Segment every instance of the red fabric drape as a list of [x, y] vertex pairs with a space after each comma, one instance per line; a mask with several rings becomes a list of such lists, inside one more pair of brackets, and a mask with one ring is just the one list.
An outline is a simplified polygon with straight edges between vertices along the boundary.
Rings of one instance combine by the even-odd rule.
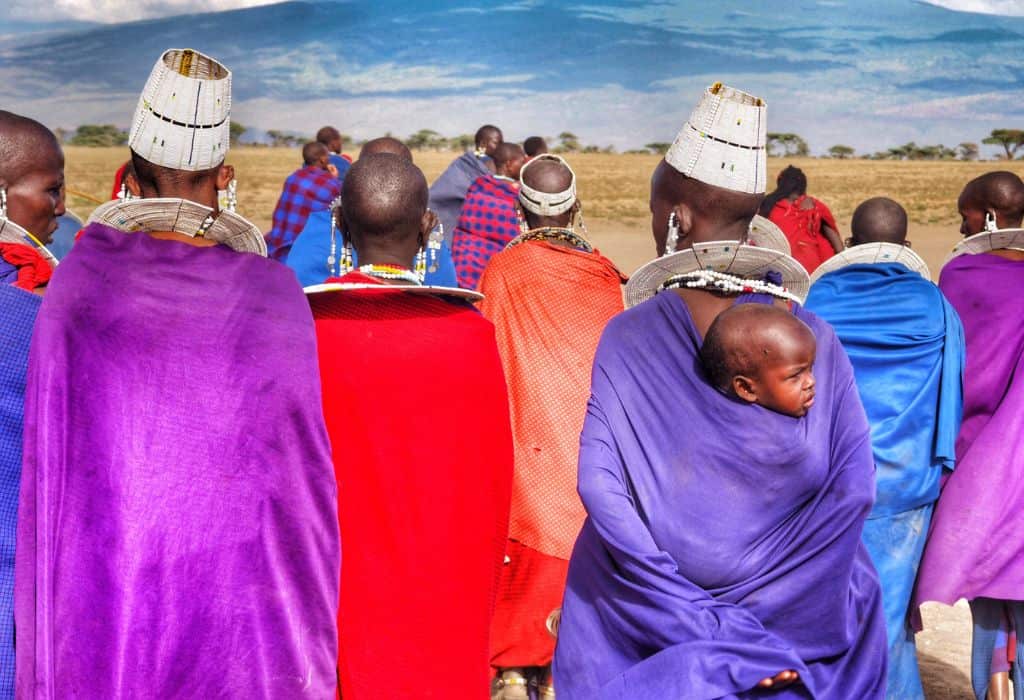
[[492, 665], [499, 667], [548, 664], [555, 644], [543, 625], [551, 610], [560, 604], [568, 559], [586, 513], [575, 491], [579, 438], [589, 396], [591, 367], [598, 342], [608, 320], [623, 309], [622, 275], [612, 263], [598, 253], [587, 253], [547, 242], [531, 241], [511, 247], [492, 258], [481, 279], [480, 289], [485, 295], [480, 310], [494, 323], [509, 390], [516, 461], [509, 537], [518, 543], [510, 546], [510, 562], [503, 570], [502, 590], [492, 630]]
[[[804, 195], [791, 202], [785, 199], [780, 200], [771, 211], [769, 218], [780, 227], [790, 244], [792, 257], [799, 261], [810, 274], [821, 264], [835, 254], [834, 249], [822, 232], [822, 226], [826, 225], [838, 232], [838, 226], [830, 210], [822, 201]], [[809, 208], [803, 208], [805, 200], [813, 205]]]
[[[381, 285], [380, 289], [340, 292], [310, 297], [317, 330], [325, 415], [337, 473], [342, 554], [339, 624], [341, 693], [346, 700], [417, 697], [486, 698], [488, 691], [488, 631], [506, 539], [512, 462], [507, 396], [492, 326], [469, 306], [432, 296], [407, 293]], [[347, 282], [371, 282], [356, 272], [341, 279]]]
[[29, 245], [13, 243], [0, 243], [0, 258], [17, 269], [17, 279], [13, 285], [30, 292], [49, 283], [53, 270], [51, 266], [41, 254]]

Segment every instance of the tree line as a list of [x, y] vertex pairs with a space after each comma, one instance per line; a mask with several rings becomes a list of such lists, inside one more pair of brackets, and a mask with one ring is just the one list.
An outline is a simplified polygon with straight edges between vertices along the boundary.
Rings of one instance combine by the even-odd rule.
[[[980, 156], [979, 143], [963, 142], [954, 147], [942, 145], [918, 145], [914, 141], [873, 153], [857, 154], [854, 148], [842, 144], [832, 145], [825, 154], [830, 158], [845, 159], [858, 157], [877, 160], [977, 160]], [[128, 131], [112, 125], [83, 124], [73, 131], [57, 128], [55, 132], [60, 142], [78, 146], [122, 146], [127, 144]], [[474, 137], [470, 133], [448, 138], [432, 129], [421, 129], [403, 140], [413, 150], [463, 151], [474, 147]], [[810, 156], [810, 148], [802, 137], [795, 133], [771, 132], [767, 135], [767, 148], [769, 156], [786, 157]], [[1004, 151], [1000, 158], [1011, 160], [1024, 156], [1024, 129], [993, 129], [990, 135], [981, 140], [982, 144], [1000, 146]], [[616, 153], [614, 146], [583, 145], [578, 135], [564, 130], [554, 138], [546, 138], [554, 153]], [[277, 130], [267, 130], [267, 142], [252, 145], [295, 148], [302, 145], [307, 140], [302, 136]], [[651, 142], [642, 148], [623, 151], [628, 154], [665, 154], [672, 144], [667, 142]], [[236, 145], [248, 128], [237, 122], [232, 122], [230, 128], [231, 145]], [[344, 145], [361, 146], [363, 142], [342, 134]]]

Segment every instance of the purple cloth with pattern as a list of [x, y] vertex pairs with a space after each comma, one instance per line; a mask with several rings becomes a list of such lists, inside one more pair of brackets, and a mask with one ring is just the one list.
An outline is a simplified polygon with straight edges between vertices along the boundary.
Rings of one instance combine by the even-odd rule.
[[933, 601], [951, 604], [960, 598], [984, 597], [1001, 600], [1024, 600], [1024, 539], [1020, 523], [1024, 505], [1024, 314], [1019, 303], [1024, 294], [1024, 261], [1012, 261], [989, 253], [956, 257], [941, 270], [940, 289], [961, 316], [967, 351], [964, 381], [963, 419], [956, 445], [956, 470], [946, 479], [938, 503], [918, 577], [916, 604]]
[[265, 236], [269, 257], [284, 261], [294, 241], [302, 231], [311, 212], [328, 209], [333, 200], [340, 195], [341, 188], [340, 181], [324, 170], [316, 166], [305, 166], [286, 178], [282, 192], [273, 213], [272, 228]]
[[[805, 418], [793, 418], [724, 396], [704, 379], [698, 355], [702, 340], [681, 297], [665, 292], [613, 318], [600, 341], [593, 368], [591, 396], [581, 438], [578, 487], [588, 515], [572, 554], [555, 659], [555, 685], [561, 700], [634, 700], [638, 698], [883, 698], [886, 678], [886, 639], [878, 580], [860, 537], [874, 497], [874, 468], [867, 421], [857, 393], [850, 363], [829, 325], [799, 307], [794, 313], [811, 327], [817, 339], [817, 401]], [[756, 683], [789, 668], [800, 673], [800, 683], [770, 692], [755, 689]]]
[[518, 221], [515, 205], [518, 197], [518, 186], [514, 181], [489, 174], [477, 179], [469, 188], [453, 237], [452, 256], [460, 288], [476, 289], [483, 271], [491, 257], [504, 249], [507, 244], [519, 234]]
[[430, 187], [429, 194], [429, 206], [437, 215], [444, 228], [445, 239], [451, 246], [454, 233], [468, 189], [477, 178], [491, 173], [488, 164], [493, 161], [488, 157], [479, 157], [472, 151], [467, 151], [452, 162]]
[[322, 414], [314, 329], [309, 307], [291, 270], [256, 255], [162, 240], [91, 224], [55, 273], [39, 312], [31, 347], [26, 396], [24, 457], [16, 554], [17, 692], [23, 698], [333, 698], [336, 681], [336, 618], [340, 565], [336, 486]]

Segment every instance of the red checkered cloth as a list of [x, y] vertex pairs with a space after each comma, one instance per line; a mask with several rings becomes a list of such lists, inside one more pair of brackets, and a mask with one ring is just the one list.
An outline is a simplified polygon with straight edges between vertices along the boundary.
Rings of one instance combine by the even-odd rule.
[[284, 261], [294, 241], [302, 231], [311, 212], [327, 209], [335, 198], [340, 195], [340, 183], [332, 174], [316, 166], [306, 166], [295, 172], [286, 179], [283, 190], [273, 213], [273, 227], [265, 236], [269, 257]]
[[514, 181], [489, 174], [479, 177], [468, 190], [453, 237], [452, 255], [460, 288], [475, 289], [482, 273], [491, 257], [502, 250], [519, 232], [515, 206], [518, 195], [518, 185]]

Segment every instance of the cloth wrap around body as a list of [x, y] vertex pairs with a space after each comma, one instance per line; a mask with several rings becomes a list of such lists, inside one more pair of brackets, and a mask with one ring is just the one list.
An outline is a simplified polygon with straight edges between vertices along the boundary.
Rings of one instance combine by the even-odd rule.
[[492, 326], [465, 302], [393, 289], [361, 273], [348, 273], [341, 282], [379, 284], [381, 288], [337, 292], [309, 297], [316, 322], [325, 415], [332, 445], [338, 485], [340, 528], [345, 550], [339, 617], [340, 654], [338, 665], [344, 700], [430, 697], [485, 698], [489, 676], [488, 631], [506, 541], [513, 456], [507, 396]]
[[963, 332], [958, 316], [934, 283], [899, 263], [852, 264], [825, 275], [811, 287], [806, 307], [831, 324], [853, 365], [858, 388], [869, 421], [876, 469], [876, 502], [864, 527], [864, 540], [881, 580], [889, 647], [888, 698], [923, 698], [913, 634], [907, 620], [913, 588], [943, 470], [955, 467], [954, 445], [961, 418], [964, 353]]
[[615, 317], [606, 329], [595, 357], [591, 397], [581, 439], [578, 487], [588, 515], [572, 555], [554, 668], [556, 689], [562, 700], [693, 699], [762, 697], [756, 683], [790, 668], [800, 673], [800, 683], [770, 692], [773, 698], [881, 698], [885, 690], [885, 633], [878, 581], [860, 537], [874, 494], [873, 464], [867, 422], [856, 391], [851, 365], [829, 325], [800, 307], [793, 312], [811, 327], [817, 339], [816, 402], [804, 418], [793, 418], [726, 397], [704, 380], [698, 357], [701, 340], [683, 300], [667, 291]]
[[20, 289], [11, 284], [0, 285], [0, 393], [0, 698], [13, 698], [15, 689], [14, 600], [15, 543], [20, 479], [22, 468], [23, 421], [25, 386], [32, 330], [42, 297]]
[[942, 488], [922, 562], [915, 595], [916, 604], [932, 601], [953, 604], [957, 599], [985, 597], [1001, 600], [1024, 600], [1024, 540], [1021, 536], [1020, 518], [1024, 507], [1024, 330], [1020, 302], [1024, 292], [1024, 261], [1013, 261], [991, 254], [960, 255], [942, 268], [940, 288], [961, 316], [967, 348], [962, 426], [956, 442], [957, 467]]
[[503, 567], [497, 607], [491, 629], [492, 665], [499, 668], [548, 665], [554, 653], [554, 640], [546, 627], [547, 618], [561, 603], [569, 557], [585, 514], [575, 490], [579, 440], [589, 394], [590, 374], [597, 345], [607, 321], [623, 309], [622, 276], [612, 262], [597, 252], [589, 253], [544, 241], [525, 241], [493, 256], [479, 283], [485, 298], [479, 304], [482, 314], [494, 323], [497, 341], [508, 385], [515, 452], [515, 467], [509, 535], [509, 562]]
[[518, 182], [488, 174], [477, 179], [468, 189], [454, 233], [452, 245], [452, 257], [460, 287], [467, 289], [476, 289], [482, 273], [491, 257], [504, 249], [510, 241], [520, 233], [516, 208], [518, 193]]
[[40, 310], [32, 343], [26, 399], [25, 455], [18, 527], [16, 583], [18, 697], [53, 698], [203, 697], [326, 698], [334, 696], [339, 556], [336, 489], [322, 414], [313, 321], [293, 274], [278, 263], [218, 246], [203, 248], [92, 224], [57, 270]]
[[458, 222], [463, 204], [469, 188], [477, 178], [491, 173], [487, 164], [493, 161], [488, 157], [479, 157], [472, 151], [467, 151], [453, 161], [429, 188], [429, 208], [436, 213], [444, 229], [445, 241], [451, 246], [453, 241], [454, 229]]

